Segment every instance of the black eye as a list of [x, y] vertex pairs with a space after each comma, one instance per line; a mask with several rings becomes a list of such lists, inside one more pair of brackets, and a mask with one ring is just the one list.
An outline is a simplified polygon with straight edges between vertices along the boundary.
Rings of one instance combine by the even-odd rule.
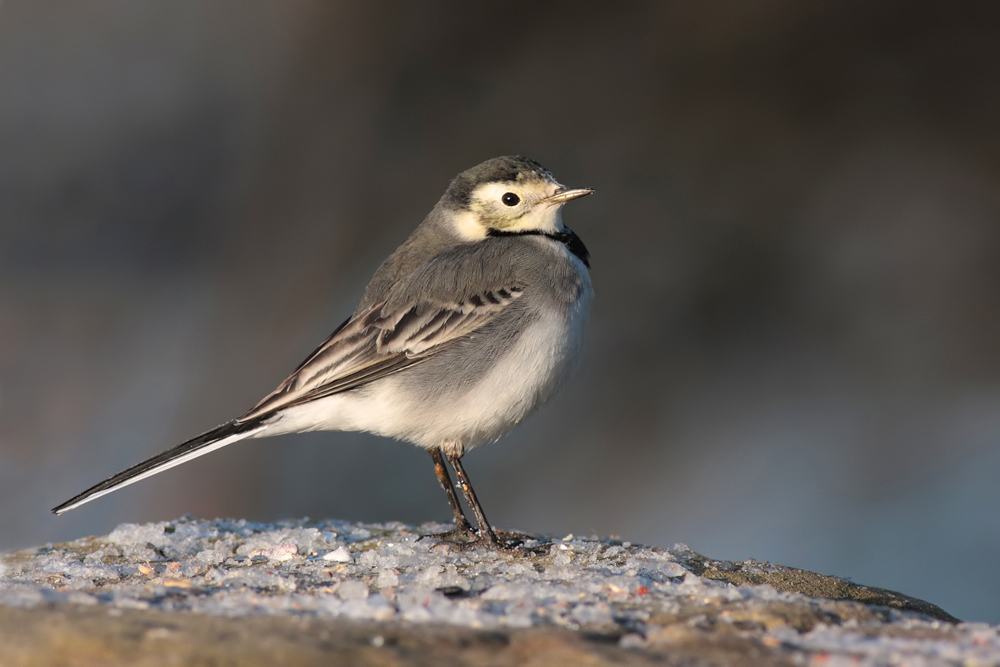
[[505, 205], [510, 206], [516, 206], [520, 202], [520, 198], [516, 194], [511, 192], [508, 192], [502, 195], [501, 200]]

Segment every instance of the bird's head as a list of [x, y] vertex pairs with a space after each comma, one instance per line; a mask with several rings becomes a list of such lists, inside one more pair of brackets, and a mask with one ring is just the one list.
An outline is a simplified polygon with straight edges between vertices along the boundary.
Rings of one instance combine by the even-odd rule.
[[491, 159], [461, 173], [452, 181], [441, 202], [458, 236], [469, 241], [484, 239], [493, 230], [503, 232], [531, 232], [554, 233], [562, 229], [560, 210], [565, 202], [593, 193], [590, 188], [568, 188], [558, 183], [549, 171], [533, 160], [518, 156], [504, 156]]

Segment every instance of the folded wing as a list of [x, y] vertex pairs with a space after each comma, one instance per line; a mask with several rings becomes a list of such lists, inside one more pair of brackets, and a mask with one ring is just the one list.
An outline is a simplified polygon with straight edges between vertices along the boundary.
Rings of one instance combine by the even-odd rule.
[[241, 422], [262, 419], [283, 409], [352, 389], [387, 376], [426, 360], [447, 347], [449, 343], [469, 335], [493, 320], [523, 294], [523, 288], [516, 284], [483, 291], [457, 302], [445, 302], [432, 299], [414, 300], [390, 310], [383, 301], [360, 313], [342, 326], [273, 392], [236, 421]]

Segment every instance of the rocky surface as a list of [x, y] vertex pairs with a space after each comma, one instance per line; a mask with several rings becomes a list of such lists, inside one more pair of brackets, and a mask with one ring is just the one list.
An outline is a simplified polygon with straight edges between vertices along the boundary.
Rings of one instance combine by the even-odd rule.
[[961, 623], [931, 604], [896, 593], [767, 563], [712, 561], [679, 545], [667, 550], [587, 536], [529, 540], [522, 552], [459, 551], [427, 535], [448, 526], [292, 521], [269, 525], [230, 520], [204, 521], [187, 518], [172, 522], [120, 526], [109, 535], [3, 554], [0, 581], [0, 665], [71, 664], [328, 664], [333, 657], [359, 665], [421, 664], [492, 665], [539, 664], [933, 664], [1000, 665], [1000, 627]]

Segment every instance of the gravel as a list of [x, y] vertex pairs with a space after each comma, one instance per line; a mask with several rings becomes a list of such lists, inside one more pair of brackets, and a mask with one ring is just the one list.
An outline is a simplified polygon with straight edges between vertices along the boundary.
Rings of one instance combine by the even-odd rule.
[[1000, 664], [1000, 628], [983, 624], [954, 623], [905, 610], [804, 596], [767, 585], [738, 585], [706, 576], [707, 571], [734, 571], [733, 563], [706, 567], [706, 559], [681, 545], [665, 549], [594, 537], [535, 538], [525, 542], [525, 552], [510, 554], [481, 549], [461, 551], [422, 535], [447, 530], [448, 525], [359, 524], [336, 521], [285, 521], [275, 524], [223, 519], [208, 521], [187, 517], [171, 522], [120, 525], [108, 535], [0, 555], [0, 606], [27, 608], [70, 605], [230, 617], [263, 616], [302, 616], [407, 625], [436, 624], [494, 630], [552, 627], [607, 637], [626, 650], [656, 653], [686, 638], [725, 634], [792, 658], [799, 663], [842, 655], [854, 664]]

